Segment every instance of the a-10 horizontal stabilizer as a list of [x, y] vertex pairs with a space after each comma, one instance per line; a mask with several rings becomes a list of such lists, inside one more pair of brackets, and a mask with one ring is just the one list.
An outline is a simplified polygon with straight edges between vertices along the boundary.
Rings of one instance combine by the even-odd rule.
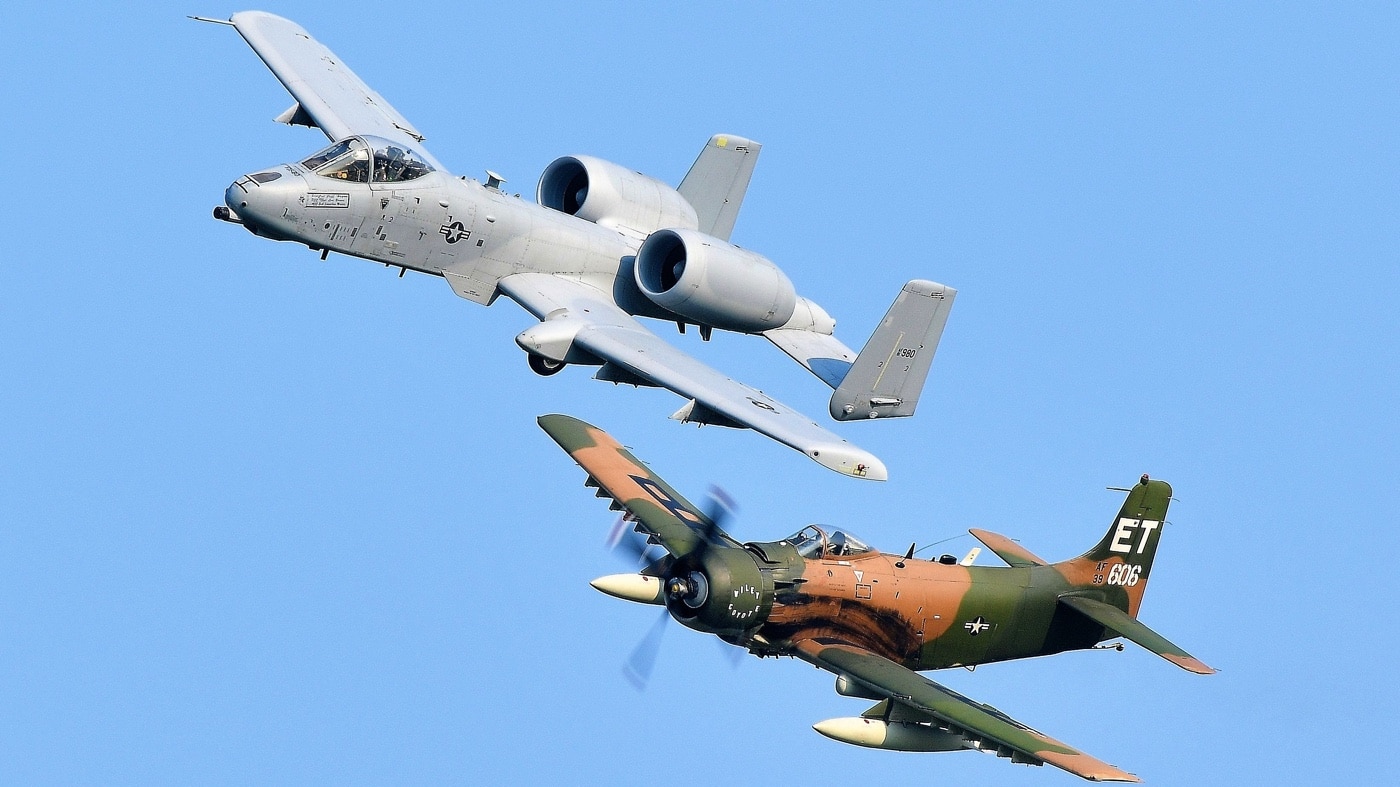
[[1199, 674], [1214, 674], [1215, 670], [1172, 643], [1120, 609], [1103, 602], [1080, 596], [1068, 595], [1059, 597], [1059, 602], [1129, 640], [1162, 657], [1184, 669]]
[[930, 281], [914, 280], [906, 284], [880, 324], [857, 357], [830, 400], [829, 411], [833, 418], [841, 421], [906, 416], [913, 415], [956, 295], [954, 288]]

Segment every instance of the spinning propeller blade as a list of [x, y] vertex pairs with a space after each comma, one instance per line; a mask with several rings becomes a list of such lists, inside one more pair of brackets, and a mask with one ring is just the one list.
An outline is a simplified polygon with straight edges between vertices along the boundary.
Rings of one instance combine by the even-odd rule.
[[625, 678], [639, 691], [645, 691], [647, 684], [652, 673], [667, 626], [671, 616], [669, 610], [663, 608], [660, 616], [644, 637], [633, 650], [622, 670]]
[[[623, 675], [636, 690], [645, 691], [654, 668], [668, 623], [672, 615], [667, 607], [631, 653], [622, 669]], [[700, 532], [701, 538], [695, 552], [703, 553], [719, 542], [726, 526], [736, 513], [738, 506], [732, 497], [720, 487], [711, 485], [703, 511], [707, 521]], [[631, 527], [632, 518], [625, 513], [614, 525], [607, 541], [609, 548], [626, 556], [640, 566], [652, 564], [651, 544]], [[744, 652], [742, 648], [718, 641], [727, 661], [736, 668]]]

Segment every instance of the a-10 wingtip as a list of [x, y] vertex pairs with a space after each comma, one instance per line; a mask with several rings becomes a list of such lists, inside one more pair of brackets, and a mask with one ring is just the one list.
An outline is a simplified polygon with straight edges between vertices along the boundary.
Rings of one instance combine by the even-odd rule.
[[827, 468], [851, 477], [866, 480], [883, 481], [888, 480], [888, 471], [882, 461], [872, 454], [850, 444], [844, 443], [831, 443], [810, 448], [807, 453], [812, 459]]

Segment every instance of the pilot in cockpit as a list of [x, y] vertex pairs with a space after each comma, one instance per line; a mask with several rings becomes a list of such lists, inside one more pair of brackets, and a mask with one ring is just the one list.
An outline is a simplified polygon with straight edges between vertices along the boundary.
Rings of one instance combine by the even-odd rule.
[[820, 528], [810, 525], [786, 539], [803, 557], [811, 559], [824, 558], [847, 557], [872, 551], [871, 547], [842, 530], [835, 530], [828, 534]]

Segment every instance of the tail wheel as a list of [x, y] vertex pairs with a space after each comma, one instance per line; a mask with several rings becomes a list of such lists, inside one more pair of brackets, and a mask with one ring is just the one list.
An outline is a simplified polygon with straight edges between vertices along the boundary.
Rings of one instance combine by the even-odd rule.
[[532, 371], [542, 376], [552, 376], [562, 370], [567, 365], [563, 362], [554, 360], [533, 354], [527, 354], [528, 362]]

